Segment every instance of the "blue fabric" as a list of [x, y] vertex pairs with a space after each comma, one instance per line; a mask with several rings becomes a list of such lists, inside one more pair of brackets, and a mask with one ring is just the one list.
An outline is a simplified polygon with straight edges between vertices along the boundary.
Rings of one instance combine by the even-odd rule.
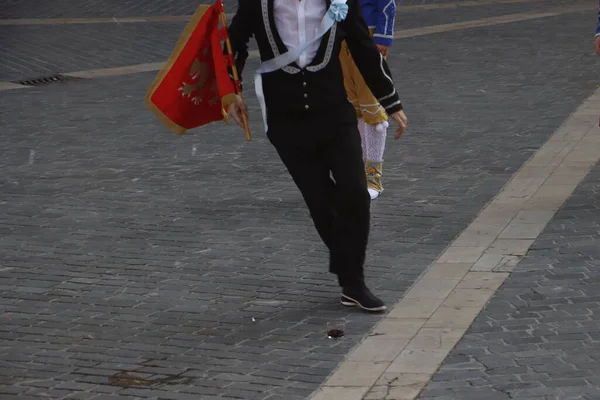
[[600, 36], [600, 6], [599, 4], [597, 15], [597, 24], [595, 36]]
[[380, 45], [389, 46], [391, 45], [393, 40], [395, 19], [396, 14], [397, 0], [361, 0], [361, 6], [365, 20], [369, 28], [375, 30], [374, 39], [375, 43]]

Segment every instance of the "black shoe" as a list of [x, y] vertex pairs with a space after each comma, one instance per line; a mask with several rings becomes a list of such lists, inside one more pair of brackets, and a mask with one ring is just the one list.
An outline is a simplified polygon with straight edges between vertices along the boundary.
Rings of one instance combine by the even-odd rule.
[[372, 293], [365, 285], [356, 288], [352, 287], [345, 287], [342, 289], [341, 304], [345, 306], [356, 307], [356, 306], [367, 311], [376, 312], [383, 311], [387, 309], [384, 303]]

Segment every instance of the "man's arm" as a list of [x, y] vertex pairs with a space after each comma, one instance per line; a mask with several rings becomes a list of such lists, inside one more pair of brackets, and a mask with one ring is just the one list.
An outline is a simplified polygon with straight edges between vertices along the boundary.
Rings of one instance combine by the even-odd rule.
[[600, 3], [599, 5], [597, 15], [597, 24], [594, 44], [596, 53], [600, 56]]
[[374, 35], [374, 40], [377, 45], [385, 46], [387, 47], [391, 46], [394, 34], [394, 28], [396, 12], [397, 0], [377, 0], [377, 8], [379, 16], [377, 22]]
[[346, 40], [348, 47], [355, 62], [368, 87], [388, 114], [392, 114], [398, 111], [402, 110], [402, 105], [395, 89], [389, 68], [386, 62], [377, 49], [376, 45], [371, 37], [358, 0], [348, 0], [347, 3], [349, 8], [347, 17], [342, 23], [347, 35]]
[[228, 28], [228, 32], [232, 48], [233, 57], [240, 79], [248, 56], [248, 44], [250, 39], [253, 35], [253, 30], [251, 0], [238, 0], [238, 9], [231, 22]]
[[597, 19], [597, 23], [596, 32], [595, 36], [597, 37], [600, 36], [600, 4], [598, 8]]
[[[232, 49], [232, 55], [238, 72], [238, 76], [241, 83], [242, 79], [243, 68], [248, 57], [248, 43], [254, 32], [254, 27], [252, 21], [252, 7], [251, 0], [238, 0], [238, 9], [231, 22], [228, 28], [228, 33]], [[244, 128], [244, 118], [242, 114], [248, 114], [247, 107], [240, 95], [233, 95], [223, 100], [223, 107], [228, 110], [228, 114], [238, 123], [240, 127]], [[231, 72], [230, 77], [233, 79]]]

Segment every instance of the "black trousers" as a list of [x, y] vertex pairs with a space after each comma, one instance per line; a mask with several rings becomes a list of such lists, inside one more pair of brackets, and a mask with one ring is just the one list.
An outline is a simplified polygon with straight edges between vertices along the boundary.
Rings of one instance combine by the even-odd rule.
[[365, 259], [369, 233], [370, 219], [370, 198], [368, 194], [364, 163], [362, 157], [361, 140], [356, 122], [335, 126], [321, 125], [313, 119], [310, 121], [289, 121], [269, 122], [268, 136], [305, 200], [317, 231], [330, 252], [330, 260], [329, 271], [338, 275], [340, 286], [349, 286], [360, 285], [364, 280], [363, 266]]

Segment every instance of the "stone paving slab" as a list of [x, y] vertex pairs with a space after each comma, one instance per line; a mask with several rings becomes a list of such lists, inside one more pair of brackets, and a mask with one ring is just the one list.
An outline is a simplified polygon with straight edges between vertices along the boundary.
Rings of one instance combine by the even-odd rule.
[[599, 365], [600, 354], [598, 313], [600, 309], [597, 278], [600, 265], [600, 163], [590, 173], [533, 244], [529, 251], [456, 347], [419, 398], [436, 400], [497, 399], [591, 400], [600, 398]]
[[[255, 141], [247, 143], [238, 129], [216, 125], [182, 138], [172, 136], [143, 108], [141, 99], [154, 74], [79, 81], [21, 91], [0, 92], [1, 148], [0, 279], [4, 295], [0, 299], [0, 393], [7, 397], [95, 398], [113, 395], [143, 398], [307, 398], [381, 317], [341, 309], [333, 280], [326, 272], [326, 254], [309, 222], [302, 200], [261, 132], [255, 99], [249, 96]], [[386, 155], [386, 194], [373, 205], [374, 225], [368, 268], [369, 281], [388, 303], [394, 303], [426, 268], [595, 86], [595, 60], [590, 53], [585, 14], [408, 39], [390, 59], [411, 119], [411, 130], [399, 144], [390, 142]], [[153, 387], [122, 388], [108, 384], [110, 376], [122, 370], [135, 371], [142, 378], [178, 377], [178, 383]], [[549, 37], [549, 46], [530, 59], [531, 36]], [[347, 334], [340, 342], [327, 339], [324, 332], [331, 326], [344, 328]], [[495, 38], [481, 47], [481, 36]]]

